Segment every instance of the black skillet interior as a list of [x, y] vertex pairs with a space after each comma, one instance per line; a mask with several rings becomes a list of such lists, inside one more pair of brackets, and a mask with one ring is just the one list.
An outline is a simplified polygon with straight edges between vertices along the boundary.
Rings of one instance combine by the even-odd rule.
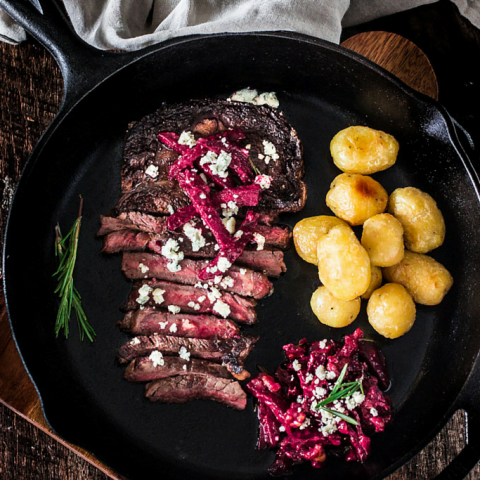
[[[359, 326], [384, 349], [392, 377], [391, 395], [396, 411], [395, 420], [385, 433], [373, 436], [372, 455], [363, 465], [330, 459], [320, 473], [304, 465], [295, 468], [293, 478], [381, 478], [415, 452], [440, 425], [461, 389], [478, 353], [480, 276], [475, 266], [480, 264], [479, 229], [480, 209], [476, 189], [451, 140], [448, 120], [431, 102], [418, 96], [354, 57], [327, 43], [293, 36], [244, 34], [216, 36], [184, 41], [159, 49], [112, 76], [90, 93], [63, 119], [42, 150], [29, 165], [21, 181], [11, 211], [5, 246], [5, 285], [12, 328], [24, 361], [41, 394], [45, 415], [53, 429], [64, 438], [94, 453], [101, 461], [129, 479], [143, 479], [154, 474], [162, 478], [231, 479], [268, 479], [267, 468], [275, 455], [270, 451], [255, 451], [257, 422], [251, 398], [245, 411], [238, 412], [213, 402], [196, 401], [181, 405], [151, 404], [143, 398], [143, 387], [122, 380], [123, 369], [114, 364], [115, 350], [128, 338], [114, 326], [121, 317], [119, 309], [131, 286], [120, 272], [121, 257], [100, 255], [101, 241], [95, 238], [100, 214], [106, 214], [119, 197], [123, 137], [128, 123], [156, 109], [161, 103], [228, 94], [246, 86], [278, 93], [281, 108], [303, 141], [308, 191], [308, 202], [303, 212], [280, 219], [292, 226], [302, 217], [330, 213], [325, 204], [325, 193], [338, 171], [329, 157], [329, 143], [335, 132], [351, 124], [366, 125], [392, 133], [402, 145], [396, 166], [374, 176], [389, 192], [411, 184], [433, 195], [444, 214], [447, 226], [447, 242], [432, 255], [450, 269], [456, 283], [440, 307], [418, 306], [416, 323], [410, 333], [394, 341], [385, 340], [368, 327], [364, 304], [359, 319], [347, 329], [333, 330], [318, 323], [309, 307], [310, 296], [319, 283], [315, 267], [300, 260], [294, 251], [286, 253], [288, 272], [274, 283], [276, 293], [258, 304], [259, 323], [243, 331], [262, 336], [246, 365], [253, 374], [258, 364], [273, 370], [282, 360], [282, 345], [306, 337], [311, 340], [331, 337], [338, 339]], [[86, 312], [99, 337], [94, 344], [80, 342], [74, 324], [69, 341], [54, 338], [53, 328], [56, 311], [51, 274], [56, 268], [53, 252], [54, 226], [58, 220], [65, 230], [75, 219], [80, 193], [85, 201], [76, 278]]]

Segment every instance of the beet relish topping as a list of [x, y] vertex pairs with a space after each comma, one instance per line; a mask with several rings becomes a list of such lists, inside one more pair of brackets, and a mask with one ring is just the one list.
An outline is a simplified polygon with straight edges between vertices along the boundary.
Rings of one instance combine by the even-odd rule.
[[224, 132], [198, 139], [190, 132], [183, 132], [181, 136], [173, 132], [163, 132], [158, 135], [158, 139], [169, 148], [180, 154], [176, 162], [171, 165], [169, 171], [169, 179], [175, 179], [191, 201], [191, 205], [179, 209], [167, 219], [167, 229], [174, 231], [199, 215], [205, 226], [212, 232], [218, 246], [218, 254], [197, 276], [202, 280], [210, 280], [226, 272], [241, 255], [247, 244], [251, 242], [257, 243], [261, 251], [265, 239], [256, 232], [259, 214], [249, 209], [240, 225], [236, 216], [240, 207], [258, 206], [262, 187], [256, 183], [252, 165], [248, 159], [249, 151], [238, 143], [246, 137], [238, 127]]
[[343, 342], [325, 340], [309, 343], [304, 338], [297, 344], [288, 344], [283, 347], [287, 360], [280, 365], [273, 376], [261, 372], [246, 385], [246, 390], [256, 397], [259, 423], [259, 434], [257, 448], [278, 447], [276, 458], [268, 471], [273, 475], [282, 475], [290, 472], [294, 464], [310, 461], [313, 467], [320, 468], [325, 463], [327, 451], [338, 456], [343, 454], [347, 461], [364, 461], [370, 453], [370, 439], [367, 434], [382, 431], [391, 419], [393, 410], [390, 399], [381, 391], [388, 387], [389, 380], [383, 355], [372, 343], [362, 339], [364, 333], [359, 328], [351, 335], [345, 336]]

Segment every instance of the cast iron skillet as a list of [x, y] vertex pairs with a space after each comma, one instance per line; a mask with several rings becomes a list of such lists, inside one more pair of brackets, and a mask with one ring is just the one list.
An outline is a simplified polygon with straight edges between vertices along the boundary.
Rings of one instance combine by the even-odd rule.
[[[274, 453], [255, 450], [257, 424], [251, 399], [242, 413], [215, 403], [197, 401], [182, 405], [151, 404], [143, 398], [143, 386], [126, 383], [114, 361], [115, 350], [127, 339], [114, 325], [121, 315], [118, 309], [131, 287], [120, 272], [120, 257], [103, 257], [99, 252], [101, 243], [94, 235], [99, 225], [99, 215], [108, 212], [119, 197], [122, 142], [127, 124], [167, 102], [226, 94], [247, 86], [278, 93], [283, 111], [303, 141], [309, 194], [307, 205], [302, 213], [282, 218], [290, 225], [306, 216], [330, 213], [323, 202], [330, 183], [338, 173], [330, 158], [328, 144], [335, 132], [351, 124], [362, 124], [391, 132], [402, 145], [397, 165], [375, 176], [390, 193], [396, 187], [413, 185], [433, 194], [445, 216], [447, 227], [446, 244], [431, 254], [450, 269], [456, 282], [440, 307], [418, 306], [417, 321], [410, 333], [392, 342], [375, 335], [363, 314], [351, 327], [338, 332], [318, 324], [310, 310], [309, 299], [318, 282], [316, 268], [301, 261], [293, 251], [286, 254], [288, 273], [275, 282], [275, 294], [259, 303], [259, 323], [248, 331], [262, 336], [246, 366], [254, 373], [258, 363], [271, 370], [282, 360], [282, 344], [309, 338], [339, 337], [359, 326], [381, 345], [393, 376], [390, 392], [396, 411], [395, 421], [385, 433], [373, 436], [372, 455], [363, 465], [330, 459], [320, 473], [305, 465], [296, 467], [292, 478], [383, 478], [414, 456], [440, 429], [457, 408], [467, 409], [469, 421], [469, 444], [438, 478], [462, 479], [480, 458], [479, 351], [480, 285], [480, 227], [479, 180], [458, 139], [451, 118], [440, 105], [416, 93], [367, 60], [330, 43], [292, 33], [227, 34], [181, 38], [132, 54], [110, 54], [89, 48], [74, 35], [57, 9], [48, 3], [43, 16], [26, 0], [0, 0], [0, 5], [53, 53], [65, 77], [65, 98], [60, 112], [40, 141], [25, 168], [10, 209], [4, 252], [5, 292], [12, 329], [25, 364], [39, 392], [47, 422], [61, 437], [90, 451], [121, 475], [130, 478], [260, 479], [269, 477], [266, 472]], [[95, 344], [81, 343], [75, 331], [67, 341], [53, 338], [56, 304], [52, 292], [54, 226], [58, 220], [66, 228], [75, 218], [80, 192], [85, 201], [76, 280], [88, 316], [99, 336]]]

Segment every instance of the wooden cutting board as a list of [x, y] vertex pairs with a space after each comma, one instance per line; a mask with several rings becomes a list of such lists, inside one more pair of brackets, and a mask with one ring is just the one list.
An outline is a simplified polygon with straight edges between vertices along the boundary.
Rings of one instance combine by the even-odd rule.
[[[3, 292], [0, 296], [0, 401], [69, 448], [114, 479], [121, 478], [85, 451], [64, 441], [53, 433], [48, 426], [43, 416], [38, 395], [24, 367], [14, 342], [7, 317]], [[433, 98], [438, 99], [438, 87], [436, 77], [428, 59], [422, 51], [411, 42], [401, 36], [385, 32], [367, 32], [352, 37], [345, 41], [342, 45], [366, 57], [385, 68], [413, 88]], [[29, 114], [34, 117], [39, 113], [35, 111]], [[27, 120], [33, 123], [34, 119], [27, 116]], [[25, 145], [25, 149], [31, 149], [31, 145]], [[1, 171], [5, 177], [5, 167]]]

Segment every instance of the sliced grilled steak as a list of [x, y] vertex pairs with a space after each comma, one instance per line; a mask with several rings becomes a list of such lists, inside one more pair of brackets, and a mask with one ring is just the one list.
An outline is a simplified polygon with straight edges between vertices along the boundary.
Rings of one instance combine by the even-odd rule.
[[165, 215], [169, 214], [176, 210], [189, 204], [190, 202], [188, 198], [181, 188], [175, 182], [165, 181], [160, 181], [152, 184], [141, 184], [123, 194], [115, 207], [115, 211], [119, 214], [123, 212], [136, 211], [144, 213], [159, 213]]
[[[233, 319], [245, 324], [253, 324], [256, 320], [256, 314], [254, 308], [257, 302], [253, 299], [245, 298], [226, 292], [221, 293], [212, 289], [205, 289], [163, 281], [149, 280], [134, 282], [132, 290], [127, 301], [122, 308], [127, 311], [136, 309], [142, 306], [167, 308], [169, 306], [179, 306], [182, 312], [193, 313], [208, 313]], [[142, 291], [148, 294], [143, 296]]]
[[[259, 206], [261, 211], [283, 212], [300, 210], [304, 205], [306, 198], [305, 184], [301, 181], [304, 172], [301, 146], [295, 131], [286, 121], [282, 114], [271, 107], [219, 100], [206, 99], [184, 103], [164, 106], [154, 113], [143, 118], [131, 127], [128, 133], [124, 150], [124, 160], [122, 170], [122, 190], [131, 189], [145, 177], [145, 171], [152, 162], [163, 172], [172, 161], [173, 153], [169, 156], [164, 152], [164, 148], [157, 138], [158, 133], [172, 131], [178, 134], [186, 130], [196, 132], [196, 136], [207, 136], [230, 128], [239, 127], [247, 136], [242, 142], [250, 145], [250, 159], [261, 174], [272, 176], [272, 183], [269, 189], [264, 190]], [[265, 159], [265, 141], [272, 143], [279, 158]]]
[[[182, 237], [190, 245], [188, 238], [184, 235], [183, 231], [173, 232], [168, 232], [166, 225], [166, 217], [157, 217], [137, 212], [121, 213], [118, 217], [113, 217], [101, 216], [101, 227], [97, 234], [99, 236], [118, 231], [131, 230], [135, 230], [162, 235], [166, 235], [165, 240], [171, 237], [177, 240]], [[272, 247], [283, 249], [287, 249], [291, 246], [292, 233], [288, 227], [284, 226], [279, 226], [257, 225], [255, 231], [265, 238], [265, 245]], [[210, 231], [206, 229], [200, 221], [195, 221], [193, 226], [202, 230], [202, 234], [205, 238], [206, 242], [205, 250], [210, 250], [214, 247], [208, 243], [215, 242], [214, 237]]]
[[[123, 253], [122, 269], [127, 278], [133, 279], [152, 278], [190, 285], [196, 285], [199, 281], [198, 273], [209, 264], [210, 260], [196, 260], [186, 259], [178, 263], [182, 270], [173, 273], [168, 267], [168, 259], [162, 255], [147, 253]], [[262, 298], [271, 293], [273, 287], [271, 283], [264, 274], [248, 269], [243, 269], [233, 265], [226, 273], [224, 279], [215, 285], [218, 289], [227, 291], [244, 296], [250, 296], [256, 299]]]
[[152, 352], [157, 350], [164, 354], [177, 354], [183, 346], [193, 357], [221, 363], [231, 372], [233, 376], [239, 380], [243, 380], [251, 376], [244, 368], [243, 364], [259, 337], [249, 336], [243, 336], [232, 339], [209, 339], [185, 338], [168, 335], [136, 336], [117, 350], [117, 360], [121, 363], [127, 363], [136, 358], [142, 356], [147, 356]]
[[206, 339], [211, 338], [232, 338], [240, 336], [240, 332], [238, 327], [232, 320], [226, 319], [222, 319], [209, 315], [177, 314], [166, 313], [152, 308], [145, 308], [142, 310], [133, 310], [125, 313], [123, 320], [116, 324], [123, 330], [134, 335], [151, 335], [155, 334], [174, 335], [182, 337]]
[[156, 352], [152, 352], [151, 356], [145, 357], [138, 357], [130, 362], [130, 364], [125, 368], [124, 378], [129, 381], [138, 382], [144, 382], [179, 375], [186, 375], [190, 374], [205, 375], [221, 378], [232, 378], [230, 373], [226, 367], [204, 360], [193, 358], [188, 360], [175, 356], [163, 356], [159, 351], [160, 363], [149, 358]]
[[154, 381], [146, 385], [145, 396], [152, 402], [157, 401], [165, 403], [183, 403], [194, 399], [212, 400], [222, 403], [239, 410], [244, 410], [247, 401], [246, 394], [237, 381], [232, 380], [201, 375], [184, 375]]
[[144, 251], [148, 246], [154, 237], [154, 235], [144, 232], [133, 230], [123, 230], [121, 231], [115, 231], [104, 236], [103, 241], [103, 247], [101, 251], [102, 253], [111, 254], [126, 251]]

